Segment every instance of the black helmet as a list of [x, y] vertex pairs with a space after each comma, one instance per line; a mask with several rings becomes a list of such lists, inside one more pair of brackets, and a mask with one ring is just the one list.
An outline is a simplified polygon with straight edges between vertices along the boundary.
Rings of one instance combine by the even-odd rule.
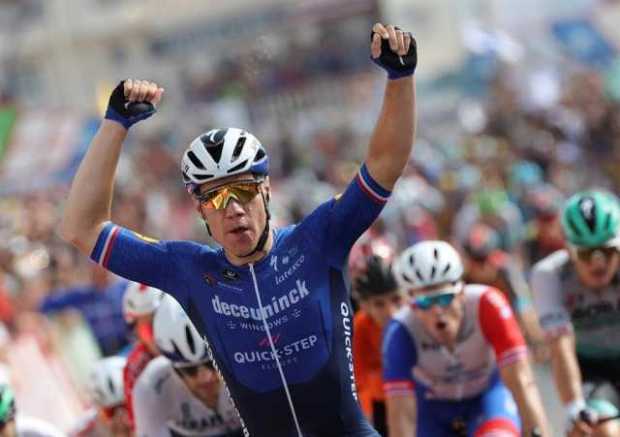
[[362, 300], [377, 296], [381, 296], [395, 292], [398, 288], [395, 276], [393, 275], [391, 265], [383, 258], [376, 255], [372, 255], [367, 258], [366, 268], [365, 271], [359, 274], [353, 281], [353, 291]]

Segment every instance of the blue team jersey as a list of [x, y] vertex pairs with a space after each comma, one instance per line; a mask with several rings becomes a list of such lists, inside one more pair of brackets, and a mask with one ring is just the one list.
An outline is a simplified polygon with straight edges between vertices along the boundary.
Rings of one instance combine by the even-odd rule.
[[[343, 194], [321, 205], [300, 223], [274, 231], [274, 245], [267, 256], [253, 265], [257, 286], [255, 290], [251, 269], [247, 266], [237, 267], [228, 262], [222, 250], [187, 241], [156, 241], [110, 223], [105, 226], [91, 255], [94, 260], [119, 275], [160, 289], [174, 296], [184, 308], [197, 328], [207, 339], [214, 358], [250, 435], [257, 436], [297, 436], [292, 413], [294, 409], [304, 436], [378, 436], [365, 419], [358, 405], [352, 362], [352, 309], [343, 274], [346, 258], [352, 245], [378, 216], [390, 193], [376, 183], [363, 165], [358, 174]], [[292, 401], [288, 401], [275, 356], [279, 359]], [[274, 355], [264, 327], [263, 316], [267, 322], [276, 351]]]

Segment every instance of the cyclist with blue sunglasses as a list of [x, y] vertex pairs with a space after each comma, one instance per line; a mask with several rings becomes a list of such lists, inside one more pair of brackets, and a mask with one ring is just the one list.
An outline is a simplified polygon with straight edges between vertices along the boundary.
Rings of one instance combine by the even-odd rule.
[[415, 244], [400, 255], [395, 264], [395, 274], [403, 291], [407, 292], [410, 303], [397, 313], [386, 329], [383, 346], [384, 376], [389, 429], [392, 435], [443, 436], [463, 435], [481, 437], [494, 435], [511, 436], [531, 435], [537, 431], [548, 437], [547, 422], [527, 356], [527, 349], [522, 335], [509, 303], [498, 289], [484, 285], [466, 284], [462, 281], [463, 267], [459, 254], [452, 246], [442, 241], [426, 241]]

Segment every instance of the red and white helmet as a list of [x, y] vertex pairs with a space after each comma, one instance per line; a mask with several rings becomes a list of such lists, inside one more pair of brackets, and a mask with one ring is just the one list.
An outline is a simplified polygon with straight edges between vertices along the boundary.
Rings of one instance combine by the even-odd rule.
[[137, 317], [154, 313], [159, 305], [164, 293], [159, 289], [135, 282], [130, 282], [123, 297], [123, 313], [125, 320], [129, 323], [134, 322]]

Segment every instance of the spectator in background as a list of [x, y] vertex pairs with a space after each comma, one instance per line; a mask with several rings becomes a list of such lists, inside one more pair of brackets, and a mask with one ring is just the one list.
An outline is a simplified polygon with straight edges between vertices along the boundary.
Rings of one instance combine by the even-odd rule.
[[136, 340], [131, 351], [128, 356], [126, 365], [123, 371], [124, 390], [129, 420], [133, 431], [135, 430], [132, 403], [132, 391], [137, 379], [149, 362], [159, 354], [153, 334], [153, 315], [159, 304], [163, 295], [161, 290], [134, 282], [130, 282], [123, 297], [123, 313], [126, 321], [132, 329]]
[[44, 298], [40, 306], [40, 311], [47, 315], [51, 315], [69, 310], [76, 310], [80, 312], [89, 325], [104, 356], [110, 356], [122, 350], [128, 343], [128, 327], [124, 320], [122, 312], [122, 298], [128, 282], [120, 280], [113, 280], [110, 273], [96, 264], [91, 263], [91, 277], [90, 284], [54, 290]]
[[[392, 273], [390, 264], [393, 257], [393, 250], [388, 247], [389, 251], [368, 249], [371, 253], [364, 255], [363, 262], [357, 261], [355, 269], [350, 268], [352, 272], [352, 292], [359, 305], [360, 309], [354, 316], [354, 330], [353, 345], [354, 367], [359, 399], [362, 410], [380, 434], [384, 437], [388, 435], [382, 372], [382, 353], [383, 329], [401, 304], [401, 299], [396, 281]], [[384, 247], [379, 245], [379, 250]]]
[[470, 198], [457, 213], [454, 221], [453, 234], [457, 241], [464, 241], [473, 225], [478, 222], [482, 222], [494, 228], [498, 233], [501, 248], [512, 253], [516, 252], [524, 234], [523, 218], [519, 209], [510, 199], [506, 191], [498, 188], [485, 188], [472, 194]]
[[524, 254], [527, 261], [530, 266], [554, 252], [565, 247], [564, 237], [560, 219], [560, 213], [562, 204], [564, 200], [562, 193], [552, 186], [548, 184], [544, 184], [530, 191], [525, 197], [524, 203], [531, 211], [531, 218], [526, 225], [526, 238], [524, 244]]

